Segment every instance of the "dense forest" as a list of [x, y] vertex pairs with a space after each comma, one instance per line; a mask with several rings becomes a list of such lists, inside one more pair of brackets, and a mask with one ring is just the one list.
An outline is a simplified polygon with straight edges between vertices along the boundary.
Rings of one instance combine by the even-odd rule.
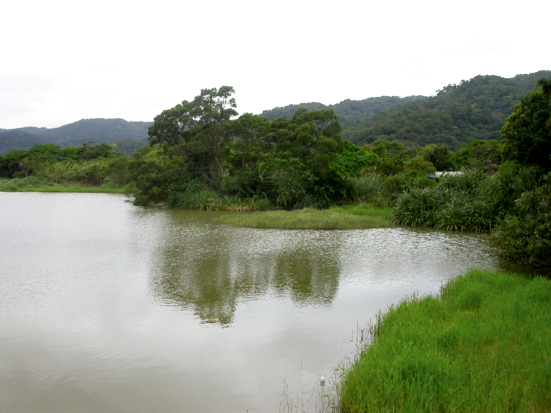
[[294, 112], [299, 109], [306, 109], [310, 111], [326, 109], [332, 109], [336, 115], [341, 125], [344, 133], [351, 128], [358, 126], [364, 120], [372, 118], [377, 113], [400, 103], [404, 103], [427, 98], [423, 96], [412, 96], [404, 98], [383, 96], [384, 97], [375, 97], [357, 101], [348, 99], [336, 104], [331, 105], [327, 105], [317, 102], [295, 104], [263, 111], [261, 115], [273, 121], [278, 118], [283, 117], [290, 120], [293, 116]]
[[359, 125], [343, 131], [343, 137], [357, 144], [372, 143], [379, 139], [395, 140], [412, 145], [443, 144], [454, 150], [476, 139], [483, 140], [500, 139], [500, 131], [506, 119], [511, 113], [515, 105], [532, 89], [539, 78], [551, 78], [551, 71], [541, 71], [527, 75], [519, 75], [509, 79], [493, 76], [478, 76], [468, 81], [463, 81], [458, 85], [449, 85], [438, 91], [436, 96], [396, 105], [378, 112], [373, 116], [362, 121]]
[[342, 137], [359, 145], [374, 142], [378, 139], [395, 140], [401, 142], [407, 146], [423, 146], [431, 144], [443, 144], [454, 151], [475, 140], [485, 140], [500, 139], [500, 130], [513, 108], [534, 86], [538, 78], [551, 78], [551, 71], [542, 71], [535, 73], [507, 78], [496, 76], [479, 76], [456, 85], [445, 86], [433, 97], [413, 96], [404, 98], [394, 97], [384, 97], [372, 98], [359, 101], [346, 100], [337, 104], [327, 106], [316, 102], [290, 105], [265, 111], [261, 114], [272, 121], [279, 117], [290, 119], [296, 109], [318, 110], [328, 108], [333, 109], [342, 126]]

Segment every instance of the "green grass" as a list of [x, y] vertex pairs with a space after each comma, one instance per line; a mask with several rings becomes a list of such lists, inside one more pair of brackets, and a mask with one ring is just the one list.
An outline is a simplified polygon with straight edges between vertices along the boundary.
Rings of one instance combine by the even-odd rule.
[[244, 227], [270, 229], [357, 229], [392, 227], [391, 216], [393, 211], [389, 208], [379, 209], [360, 204], [354, 204], [322, 210], [308, 208], [294, 211], [272, 211], [232, 214], [228, 214], [220, 217], [215, 221], [229, 224], [233, 226]]
[[121, 187], [117, 187], [112, 185], [90, 186], [68, 182], [63, 182], [58, 180], [37, 178], [32, 176], [26, 178], [6, 180], [7, 179], [0, 179], [0, 192], [65, 192], [88, 193], [124, 193], [124, 189]]
[[342, 412], [551, 412], [551, 281], [541, 278], [528, 279], [521, 276], [493, 271], [471, 270], [465, 275], [453, 279], [444, 286], [439, 297], [409, 298], [380, 316], [370, 329], [370, 343], [365, 346], [354, 363], [344, 370], [338, 393]]
[[117, 188], [101, 186], [94, 187], [80, 186], [74, 186], [68, 185], [66, 186], [38, 187], [21, 190], [18, 192], [56, 192], [79, 193], [124, 193], [123, 188]]

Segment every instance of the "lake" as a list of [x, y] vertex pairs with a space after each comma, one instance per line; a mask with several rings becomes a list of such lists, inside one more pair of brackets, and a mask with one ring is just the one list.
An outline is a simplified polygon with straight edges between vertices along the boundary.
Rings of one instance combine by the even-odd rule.
[[498, 264], [481, 235], [403, 228], [337, 231], [235, 229], [212, 221], [219, 213], [137, 207], [121, 194], [0, 193], [0, 412], [244, 412], [313, 411], [320, 406], [320, 375], [329, 378], [325, 389], [331, 387], [335, 369], [356, 352], [358, 331], [381, 310], [411, 294], [436, 294], [443, 283], [471, 267], [494, 268]]

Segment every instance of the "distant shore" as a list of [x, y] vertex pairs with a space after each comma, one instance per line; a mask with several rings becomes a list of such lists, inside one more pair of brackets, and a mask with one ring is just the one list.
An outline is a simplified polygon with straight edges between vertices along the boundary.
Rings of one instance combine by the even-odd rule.
[[90, 186], [68, 182], [58, 182], [51, 180], [44, 180], [31, 176], [26, 178], [6, 179], [0, 179], [0, 192], [44, 192], [87, 193], [124, 193], [123, 187], [119, 187], [106, 185], [96, 186]]

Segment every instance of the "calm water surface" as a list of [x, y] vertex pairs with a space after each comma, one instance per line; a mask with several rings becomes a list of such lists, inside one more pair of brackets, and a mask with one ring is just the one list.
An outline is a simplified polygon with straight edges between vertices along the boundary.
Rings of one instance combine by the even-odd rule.
[[287, 409], [289, 403], [307, 411], [316, 410], [320, 375], [331, 377], [336, 366], [355, 353], [355, 332], [379, 311], [415, 292], [422, 294], [437, 293], [443, 282], [471, 267], [493, 268], [497, 263], [481, 237], [467, 234], [407, 229], [386, 229], [339, 231], [293, 231], [242, 229], [213, 223], [214, 213], [134, 207], [124, 196], [98, 194], [0, 193], [0, 412], [45, 412], [209, 412], [240, 411], [275, 412]]

